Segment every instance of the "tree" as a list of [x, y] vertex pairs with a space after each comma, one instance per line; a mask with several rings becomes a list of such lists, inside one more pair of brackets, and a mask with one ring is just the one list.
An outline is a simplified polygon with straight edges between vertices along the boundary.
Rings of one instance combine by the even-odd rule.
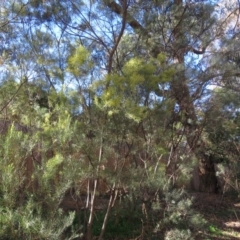
[[[223, 113], [214, 106], [216, 99], [213, 92], [206, 89], [209, 84], [216, 83], [233, 90], [238, 90], [238, 59], [229, 57], [233, 46], [237, 45], [238, 17], [237, 5], [233, 3], [229, 8], [212, 2], [164, 1], [99, 0], [95, 1], [65, 1], [53, 0], [50, 5], [47, 1], [16, 1], [6, 6], [4, 11], [8, 29], [1, 32], [4, 39], [8, 39], [3, 49], [4, 62], [1, 69], [0, 108], [2, 117], [21, 125], [43, 130], [28, 140], [33, 145], [43, 138], [43, 152], [53, 148], [55, 154], [51, 159], [44, 158], [41, 166], [33, 174], [39, 181], [39, 191], [33, 192], [37, 195], [44, 195], [44, 202], [50, 202], [49, 209], [53, 200], [73, 190], [77, 204], [86, 182], [86, 202], [84, 231], [89, 240], [93, 236], [95, 210], [102, 193], [98, 188], [105, 182], [109, 191], [106, 210], [99, 235], [101, 240], [107, 227], [107, 222], [115, 213], [112, 207], [124, 191], [129, 192], [124, 202], [130, 209], [129, 213], [137, 212], [141, 214], [144, 238], [148, 228], [154, 228], [161, 217], [161, 205], [159, 200], [157, 210], [153, 210], [156, 199], [169, 202], [173, 197], [179, 208], [177, 219], [186, 223], [181, 217], [180, 211], [185, 198], [183, 191], [174, 191], [175, 197], [168, 191], [174, 187], [184, 187], [186, 180], [183, 173], [189, 173], [195, 159], [198, 163], [201, 182], [199, 190], [207, 192], [214, 192], [218, 190], [216, 173], [214, 165], [220, 158], [223, 150], [234, 131], [229, 127], [222, 140], [223, 129], [210, 123], [210, 119]], [[227, 124], [231, 118], [226, 111], [221, 122]], [[166, 209], [170, 220], [176, 211]], [[12, 15], [16, 21], [10, 21]], [[191, 204], [185, 204], [184, 210]], [[56, 184], [52, 189], [47, 187]], [[5, 157], [10, 155], [4, 152]], [[181, 182], [176, 182], [181, 177]]]
[[[200, 133], [201, 125], [199, 122], [199, 117], [196, 112], [194, 101], [201, 97], [201, 93], [206, 85], [210, 80], [214, 80], [216, 75], [212, 75], [211, 70], [203, 67], [197, 70], [197, 66], [192, 66], [196, 69], [192, 70], [195, 75], [194, 77], [199, 79], [198, 83], [188, 77], [186, 73], [189, 71], [188, 64], [186, 57], [191, 58], [190, 54], [202, 55], [211, 44], [218, 39], [220, 34], [224, 32], [222, 28], [223, 24], [229, 23], [229, 19], [227, 16], [222, 22], [211, 14], [214, 10], [215, 6], [208, 2], [200, 3], [184, 3], [181, 1], [176, 1], [162, 5], [156, 1], [150, 4], [145, 4], [145, 1], [139, 1], [137, 7], [133, 2], [123, 1], [123, 4], [112, 1], [104, 1], [105, 4], [112, 12], [121, 17], [123, 22], [125, 21], [148, 45], [142, 48], [151, 56], [155, 57], [161, 52], [165, 52], [169, 56], [168, 61], [172, 61], [175, 65], [178, 72], [169, 83], [168, 88], [168, 95], [173, 97], [175, 101], [175, 107], [178, 107], [178, 121], [180, 121], [184, 129], [184, 133], [189, 146], [199, 161], [199, 170], [201, 174], [202, 191], [214, 192], [217, 191], [217, 182], [215, 174], [213, 156], [208, 156], [206, 144], [202, 138]], [[154, 92], [160, 97], [164, 96], [160, 92], [158, 88]], [[233, 14], [236, 10], [236, 7], [231, 9]], [[207, 77], [202, 77], [202, 70]], [[211, 36], [209, 32], [215, 32]], [[148, 13], [151, 8], [151, 14]], [[128, 13], [124, 14], [125, 10]]]
[[213, 154], [215, 157], [214, 162], [219, 166], [218, 173], [219, 177], [222, 178], [222, 186], [220, 186], [224, 192], [228, 191], [233, 189], [239, 191], [238, 187], [239, 177], [238, 167], [239, 141], [239, 100], [238, 93], [231, 90], [227, 90], [222, 88], [217, 88], [214, 92], [209, 103], [208, 104], [206, 112], [206, 124], [204, 133], [208, 135], [209, 146], [208, 152]]

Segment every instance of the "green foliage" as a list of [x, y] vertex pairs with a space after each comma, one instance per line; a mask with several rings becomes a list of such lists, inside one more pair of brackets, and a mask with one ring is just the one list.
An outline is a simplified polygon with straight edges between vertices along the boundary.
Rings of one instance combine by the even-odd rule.
[[216, 90], [211, 99], [210, 105], [208, 111], [206, 112], [206, 116], [209, 120], [205, 126], [205, 131], [208, 137], [209, 154], [214, 155], [213, 161], [218, 164], [218, 169], [217, 174], [221, 181], [221, 191], [225, 192], [232, 190], [239, 192], [238, 184], [239, 180], [239, 164], [237, 160], [239, 153], [239, 131], [240, 127], [239, 114], [239, 109], [240, 103], [239, 94], [233, 91], [220, 90]]
[[218, 228], [211, 225], [210, 227], [209, 225], [209, 232], [213, 234], [218, 235], [218, 236], [222, 234], [221, 232], [222, 231], [218, 229]]
[[75, 50], [72, 55], [70, 55], [67, 62], [68, 64], [68, 68], [67, 70], [75, 76], [78, 76], [82, 74], [84, 70], [84, 73], [91, 68], [92, 64], [89, 57], [90, 54], [89, 54], [88, 50], [81, 45], [75, 49]]
[[[234, 113], [235, 109], [236, 109], [237, 105], [235, 106], [234, 102], [230, 102], [230, 96], [224, 96], [228, 98], [229, 103], [227, 102], [222, 98], [216, 97], [217, 98], [214, 102], [214, 106], [212, 108], [208, 113], [211, 117], [215, 116], [219, 116], [214, 121], [207, 124], [206, 129], [208, 131], [210, 142], [211, 140], [214, 144], [218, 144], [219, 150], [223, 151], [224, 145], [222, 149], [221, 145], [227, 144], [228, 141], [234, 141], [235, 139], [234, 134], [238, 134], [238, 130], [237, 126], [238, 122], [238, 113]], [[212, 124], [213, 124], [214, 122], [214, 129]], [[234, 105], [234, 110], [233, 108]]]
[[184, 230], [175, 229], [168, 231], [166, 234], [164, 239], [167, 240], [186, 240], [184, 239], [189, 240], [193, 240], [192, 234], [191, 234], [190, 230]]
[[132, 58], [123, 66], [122, 70], [122, 74], [116, 74], [118, 73], [108, 75], [104, 80], [96, 82], [93, 86], [93, 89], [103, 88], [101, 87], [107, 86], [103, 91], [100, 98], [98, 97], [95, 98], [95, 103], [99, 108], [103, 109], [107, 109], [108, 115], [112, 115], [120, 112], [124, 112], [126, 117], [135, 121], [139, 122], [147, 116], [147, 105], [145, 101], [149, 96], [150, 93], [156, 89], [158, 84], [170, 81], [174, 73], [173, 68], [165, 69], [163, 64], [163, 69], [161, 74], [156, 75], [157, 67], [161, 67], [164, 57], [163, 55], [159, 55], [159, 60], [154, 59], [151, 61], [146, 63], [143, 59], [137, 58]]
[[50, 178], [56, 174], [58, 166], [63, 162], [63, 156], [59, 155], [61, 154], [56, 154], [53, 158], [49, 159], [46, 164], [46, 169], [44, 173], [43, 178], [47, 178], [46, 179]]
[[[74, 239], [79, 236], [76, 231], [72, 226], [75, 214], [74, 212], [64, 213], [59, 206], [66, 191], [69, 187], [74, 178], [74, 174], [77, 170], [76, 165], [68, 161], [60, 170], [59, 166], [67, 159], [66, 152], [62, 151], [62, 154], [58, 151], [55, 156], [50, 159], [45, 159], [44, 151], [48, 149], [53, 144], [53, 140], [57, 141], [56, 136], [51, 140], [51, 134], [43, 129], [41, 133], [36, 130], [35, 134], [28, 133], [24, 133], [20, 131], [16, 131], [16, 127], [20, 128], [19, 124], [8, 125], [7, 121], [5, 127], [9, 128], [5, 136], [1, 136], [1, 146], [0, 151], [1, 155], [0, 180], [0, 201], [1, 205], [0, 214], [0, 223], [1, 227], [0, 234], [0, 238], [17, 239], [25, 239], [29, 238], [52, 239]], [[34, 164], [34, 169], [28, 169], [26, 165], [26, 158], [36, 151], [36, 146], [39, 146], [39, 141], [42, 141], [41, 148], [37, 150], [42, 153], [41, 166], [37, 166], [37, 163]], [[56, 128], [60, 127], [63, 130], [61, 118], [56, 124]], [[67, 139], [63, 137], [60, 141]], [[63, 153], [65, 154], [65, 158], [63, 158]]]
[[31, 238], [44, 239], [59, 239], [63, 236], [65, 236], [65, 239], [75, 239], [79, 235], [75, 234], [69, 237], [65, 233], [66, 229], [71, 226], [74, 218], [74, 213], [69, 213], [69, 216], [64, 216], [61, 210], [56, 211], [53, 215], [49, 214], [46, 219], [46, 217], [42, 217], [42, 210], [30, 199], [25, 205], [18, 209], [0, 208], [0, 222], [1, 226], [0, 233], [0, 238], [9, 239], [28, 239], [31, 235]]
[[[165, 231], [165, 238], [172, 239], [192, 239], [192, 232], [205, 228], [207, 224], [206, 220], [198, 213], [191, 208], [192, 203], [192, 199], [190, 199], [185, 191], [176, 189], [171, 190], [173, 191], [165, 191], [164, 200], [167, 206], [165, 209], [161, 209], [161, 206], [156, 206], [155, 211], [162, 212], [163, 210], [164, 218], [156, 220], [156, 225], [154, 231], [155, 233]], [[170, 227], [172, 230], [168, 230]]]

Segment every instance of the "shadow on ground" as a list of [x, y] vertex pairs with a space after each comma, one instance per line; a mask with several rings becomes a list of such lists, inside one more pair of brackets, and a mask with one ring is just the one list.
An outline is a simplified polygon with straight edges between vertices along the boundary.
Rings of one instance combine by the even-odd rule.
[[215, 194], [203, 193], [192, 193], [193, 199], [194, 197], [193, 204], [193, 208], [204, 216], [204, 217], [209, 223], [208, 228], [204, 231], [197, 233], [196, 239], [203, 240], [211, 239], [218, 240], [216, 239], [227, 240], [240, 239], [240, 198], [236, 196], [232, 195], [228, 195], [224, 196]]

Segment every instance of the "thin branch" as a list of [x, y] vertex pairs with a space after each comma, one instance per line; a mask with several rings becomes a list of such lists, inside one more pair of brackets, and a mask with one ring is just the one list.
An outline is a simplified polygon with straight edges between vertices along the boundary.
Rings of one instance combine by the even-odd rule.
[[6, 108], [7, 108], [10, 103], [11, 103], [18, 93], [23, 85], [28, 81], [26, 80], [22, 82], [19, 86], [15, 93], [13, 95], [3, 107], [1, 108], [0, 113]]
[[123, 7], [122, 25], [121, 29], [114, 46], [113, 47], [109, 55], [109, 62], [108, 69], [108, 73], [111, 73], [112, 69], [113, 59], [114, 54], [116, 51], [122, 37], [126, 26], [127, 10], [127, 0], [124, 0]]
[[[98, 240], [102, 240], [103, 238], [103, 236], [105, 232], [108, 219], [112, 205], [112, 204], [114, 200], [114, 192], [113, 190], [109, 200], [107, 211], [105, 215], [104, 220], [101, 231], [100, 235], [98, 239]], [[112, 189], [114, 190], [115, 188], [115, 184], [114, 182], [113, 187]]]
[[[147, 32], [141, 24], [129, 14], [127, 14], [127, 22], [133, 29], [137, 29], [141, 30], [141, 31], [146, 33]], [[114, 1], [109, 2], [109, 0], [106, 4], [112, 11], [119, 15], [121, 15], [123, 12], [124, 11], [120, 5]]]

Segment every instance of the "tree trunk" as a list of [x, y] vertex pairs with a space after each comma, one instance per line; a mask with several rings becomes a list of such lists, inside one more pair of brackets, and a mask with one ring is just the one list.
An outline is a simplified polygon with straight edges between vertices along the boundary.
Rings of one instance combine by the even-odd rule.
[[94, 214], [95, 204], [95, 200], [97, 188], [97, 179], [95, 179], [94, 182], [94, 188], [93, 192], [91, 192], [90, 209], [90, 213], [88, 222], [87, 226], [87, 230], [86, 239], [88, 240], [92, 240], [92, 227]]
[[107, 211], [105, 215], [104, 220], [101, 231], [100, 235], [98, 239], [98, 240], [102, 240], [103, 238], [103, 236], [105, 232], [108, 219], [112, 205], [112, 204], [114, 200], [115, 184], [114, 182], [112, 189], [113, 190], [110, 197], [108, 205]]
[[[195, 155], [199, 162], [199, 172], [198, 170], [199, 178], [199, 191], [216, 193], [218, 184], [212, 156], [208, 156], [204, 141], [201, 138], [201, 134], [200, 127], [197, 123], [197, 116], [195, 110], [194, 101], [189, 90], [187, 79], [185, 75], [185, 69], [183, 69], [175, 78], [170, 84], [172, 92], [180, 109], [181, 118], [181, 122], [184, 128], [184, 133], [186, 137], [188, 145], [192, 151]], [[175, 52], [174, 57], [174, 61], [179, 64], [185, 66], [184, 55], [189, 51], [187, 46], [182, 46], [180, 50], [177, 42], [178, 38], [185, 39], [185, 34], [182, 28], [182, 18], [184, 18], [184, 13], [185, 9], [183, 7], [182, 15], [173, 31], [174, 41], [177, 45], [173, 44]], [[182, 0], [175, 0], [175, 4], [179, 7], [183, 6]]]
[[199, 178], [200, 182], [199, 191], [213, 193], [217, 193], [218, 191], [218, 182], [216, 174], [213, 160], [211, 155], [209, 156], [203, 153], [203, 157], [199, 159]]
[[[207, 154], [207, 149], [204, 142], [201, 137], [200, 127], [197, 123], [197, 117], [195, 112], [195, 108], [188, 88], [187, 81], [183, 72], [182, 74], [178, 74], [177, 77], [178, 79], [171, 81], [171, 89], [176, 100], [176, 101], [180, 108], [181, 118], [181, 122], [184, 128], [184, 133], [186, 137], [188, 145], [198, 160], [199, 162], [199, 171], [197, 172], [199, 181], [199, 189], [195, 189], [198, 191], [209, 192], [216, 193], [218, 185], [216, 174], [214, 166], [213, 156]], [[183, 56], [178, 56], [178, 61], [183, 62]]]

